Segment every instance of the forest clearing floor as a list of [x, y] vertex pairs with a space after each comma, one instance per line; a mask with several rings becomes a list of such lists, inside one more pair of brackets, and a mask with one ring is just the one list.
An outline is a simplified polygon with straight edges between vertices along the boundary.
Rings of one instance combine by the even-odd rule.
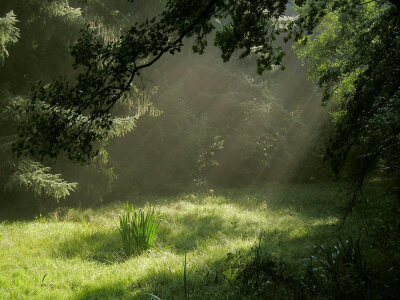
[[221, 273], [228, 254], [247, 250], [263, 235], [262, 243], [266, 249], [295, 267], [302, 267], [313, 252], [315, 244], [333, 244], [339, 235], [345, 238], [361, 236], [364, 249], [374, 268], [386, 265], [387, 259], [398, 257], [389, 250], [383, 255], [371, 241], [369, 229], [378, 227], [381, 218], [382, 207], [390, 207], [393, 202], [378, 183], [367, 184], [365, 191], [368, 202], [361, 204], [342, 226], [343, 208], [351, 195], [345, 185], [334, 183], [312, 184], [268, 184], [261, 187], [219, 190], [200, 193], [189, 193], [172, 196], [141, 196], [128, 200], [137, 207], [144, 207], [147, 202], [163, 213], [163, 221], [160, 226], [155, 243], [158, 248], [139, 256], [127, 258], [123, 255], [121, 238], [118, 229], [118, 217], [125, 204], [121, 202], [91, 209], [60, 208], [45, 217], [41, 216], [31, 221], [0, 221], [0, 299], [159, 299], [184, 299], [183, 290], [184, 256], [187, 255], [187, 282], [189, 299], [237, 299], [234, 289]]

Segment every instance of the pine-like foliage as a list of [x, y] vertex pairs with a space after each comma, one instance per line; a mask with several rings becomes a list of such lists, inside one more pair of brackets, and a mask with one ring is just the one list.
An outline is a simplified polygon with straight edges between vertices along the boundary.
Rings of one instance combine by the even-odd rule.
[[[65, 161], [62, 156], [57, 160], [42, 161], [28, 152], [24, 157], [15, 158], [10, 150], [17, 137], [16, 129], [26, 121], [27, 101], [32, 83], [39, 80], [47, 82], [62, 72], [68, 78], [76, 77], [71, 66], [73, 62], [69, 54], [70, 48], [79, 36], [79, 31], [87, 24], [102, 44], [118, 40], [125, 23], [130, 22], [132, 16], [123, 9], [128, 3], [122, 4], [118, 1], [42, 0], [29, 1], [21, 0], [1, 0], [0, 11], [9, 12], [4, 18], [0, 18], [0, 61], [4, 61], [0, 68], [0, 192], [7, 190], [9, 194], [23, 190], [27, 190], [38, 196], [43, 196], [58, 199], [66, 197], [75, 190], [79, 181], [79, 201], [101, 201], [103, 195], [109, 192], [116, 175], [108, 163], [108, 155], [106, 147], [113, 138], [125, 135], [133, 130], [139, 117], [145, 114], [156, 116], [160, 114], [150, 101], [150, 96], [156, 92], [156, 88], [145, 93], [133, 83], [130, 93], [127, 93], [111, 116], [112, 124], [107, 135], [100, 127], [96, 133], [105, 135], [105, 139], [95, 144], [99, 155], [93, 160], [93, 164], [85, 166], [72, 164]], [[72, 127], [72, 131], [82, 122], [87, 121], [87, 114], [79, 113], [78, 121]], [[43, 134], [39, 127], [35, 127], [35, 141]], [[54, 111], [65, 112], [65, 107], [56, 104]], [[38, 111], [38, 118], [46, 117], [46, 110]], [[7, 48], [12, 56], [9, 57], [5, 47], [14, 42], [13, 49]], [[62, 179], [68, 177], [73, 183]], [[73, 197], [68, 200], [74, 201]]]
[[[5, 190], [12, 191], [10, 190], [21, 189], [32, 191], [36, 196], [47, 196], [56, 199], [64, 198], [76, 189], [77, 183], [69, 182], [62, 179], [60, 174], [51, 174], [51, 168], [29, 158], [16, 158], [12, 155], [11, 148], [11, 144], [16, 138], [12, 131], [0, 133], [0, 155], [1, 161], [0, 165], [1, 177], [1, 181], [4, 185]], [[0, 124], [13, 129], [20, 119], [19, 109], [24, 106], [25, 100], [21, 97], [14, 97], [4, 89], [0, 95]]]
[[82, 22], [82, 12], [80, 8], [75, 8], [70, 6], [70, 4], [68, 0], [56, 0], [51, 2], [47, 1], [42, 1], [41, 7], [44, 12], [50, 17], [55, 17], [55, 18], [59, 17], [63, 18], [66, 22]]
[[15, 166], [16, 170], [10, 177], [9, 186], [17, 186], [32, 190], [37, 196], [45, 195], [57, 199], [64, 198], [69, 195], [76, 188], [77, 184], [68, 182], [62, 179], [60, 174], [50, 174], [51, 169], [38, 162], [33, 161], [29, 159], [22, 159]]
[[19, 37], [19, 29], [15, 26], [18, 21], [13, 11], [8, 12], [5, 16], [6, 17], [0, 18], [0, 62], [3, 62], [4, 60], [9, 54], [6, 48], [7, 45], [11, 43], [15, 43], [18, 41]]

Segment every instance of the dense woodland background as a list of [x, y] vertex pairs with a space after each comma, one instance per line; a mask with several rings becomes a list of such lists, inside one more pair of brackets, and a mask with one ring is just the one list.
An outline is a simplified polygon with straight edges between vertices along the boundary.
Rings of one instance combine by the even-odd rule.
[[[123, 1], [75, 3], [30, 1], [26, 2], [4, 1], [1, 6], [3, 16], [8, 12], [8, 25], [19, 29], [11, 34], [15, 39], [15, 43], [7, 43], [7, 50], [4, 54], [1, 76], [3, 116], [2, 121], [2, 138], [4, 142], [2, 181], [5, 203], [22, 202], [28, 198], [53, 198], [62, 199], [73, 191], [64, 204], [78, 203], [85, 204], [125, 197], [129, 194], [141, 192], [179, 192], [191, 187], [241, 186], [268, 181], [307, 181], [329, 179], [330, 173], [323, 165], [321, 144], [330, 121], [326, 110], [322, 109], [313, 85], [305, 79], [306, 69], [301, 66], [290, 45], [286, 46], [288, 53], [284, 63], [290, 69], [286, 72], [277, 71], [260, 76], [256, 75], [253, 58], [239, 61], [236, 57], [229, 63], [222, 63], [218, 49], [211, 47], [206, 54], [200, 56], [192, 53], [190, 45], [179, 55], [163, 58], [154, 68], [147, 70], [136, 83], [138, 89], [130, 101], [115, 108], [115, 115], [130, 116], [103, 145], [101, 155], [90, 165], [76, 165], [61, 156], [56, 159], [47, 159], [39, 163], [30, 158], [14, 160], [7, 147], [20, 121], [17, 108], [28, 97], [32, 84], [39, 80], [44, 83], [61, 76], [73, 79], [72, 59], [69, 53], [71, 46], [79, 36], [79, 31], [87, 22], [97, 29], [104, 40], [118, 38], [119, 32], [141, 16], [161, 9], [158, 1], [136, 4], [133, 11], [130, 4]], [[61, 173], [63, 180], [51, 175]], [[39, 201], [28, 199], [29, 205]], [[143, 107], [138, 110], [135, 100]], [[127, 135], [120, 139], [113, 136]], [[28, 195], [26, 189], [35, 192]], [[67, 182], [79, 183], [70, 186]]]

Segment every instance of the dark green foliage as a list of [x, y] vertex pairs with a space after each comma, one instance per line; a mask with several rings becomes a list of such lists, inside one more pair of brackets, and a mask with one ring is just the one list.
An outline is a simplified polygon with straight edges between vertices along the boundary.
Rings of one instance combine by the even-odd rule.
[[[370, 4], [359, 1], [294, 1], [299, 10], [299, 17], [291, 18], [285, 16], [288, 1], [267, 0], [253, 1], [182, 1], [165, 1], [162, 11], [153, 18], [143, 20], [124, 26], [127, 30], [118, 38], [105, 40], [92, 25], [82, 30], [80, 39], [74, 44], [71, 51], [77, 74], [76, 81], [68, 78], [55, 79], [51, 84], [39, 83], [34, 86], [19, 127], [19, 136], [12, 149], [19, 155], [28, 155], [41, 159], [58, 156], [64, 152], [70, 159], [86, 162], [97, 156], [101, 147], [100, 141], [107, 138], [115, 122], [113, 114], [118, 110], [116, 104], [126, 101], [135, 82], [140, 79], [144, 70], [151, 66], [167, 53], [173, 54], [182, 50], [184, 38], [192, 38], [195, 53], [203, 53], [207, 44], [207, 37], [213, 33], [215, 45], [222, 50], [222, 58], [227, 62], [237, 51], [240, 58], [249, 57], [256, 61], [259, 73], [273, 69], [281, 64], [284, 53], [283, 41], [294, 40], [307, 44], [303, 36], [309, 34], [334, 11], [342, 25], [337, 43], [344, 51], [327, 55], [328, 61], [339, 61], [321, 70], [317, 77], [319, 85], [325, 88], [325, 102], [332, 96], [337, 82], [350, 75], [354, 76], [354, 90], [344, 93], [346, 100], [341, 105], [342, 114], [336, 125], [327, 153], [337, 173], [348, 156], [354, 164], [350, 177], [357, 178], [356, 187], [361, 187], [365, 175], [379, 164], [383, 170], [397, 169], [397, 158], [398, 122], [397, 118], [398, 88], [397, 60], [398, 44], [398, 7], [387, 2]], [[80, 16], [80, 10], [69, 7], [65, 19], [74, 21], [69, 32], [70, 37], [75, 36], [77, 27], [81, 28], [85, 19]], [[252, 159], [263, 152], [243, 144], [242, 150], [246, 150], [246, 165], [256, 163], [249, 173], [258, 173], [260, 159]], [[60, 16], [60, 3], [56, 1], [47, 8], [55, 10], [47, 17], [52, 20]], [[228, 138], [217, 131], [206, 143], [208, 148], [215, 136], [221, 136], [229, 147]], [[378, 13], [364, 17], [364, 12], [371, 5]], [[30, 2], [18, 6], [39, 10]], [[257, 134], [260, 150], [266, 142]], [[61, 42], [58, 35], [52, 35], [51, 41]], [[231, 170], [238, 170], [242, 167], [236, 164]], [[221, 174], [215, 174], [215, 178], [227, 178]], [[7, 0], [5, 7], [12, 7]], [[276, 150], [286, 154], [285, 149]], [[257, 136], [246, 136], [251, 140]], [[248, 178], [248, 174], [243, 174], [243, 178]], [[345, 48], [350, 43], [350, 50]]]
[[[392, 271], [396, 267], [389, 262], [384, 263], [389, 264], [389, 274], [381, 269], [378, 273], [379, 268], [373, 269], [367, 261], [365, 253], [366, 251], [365, 243], [361, 245], [360, 238], [355, 239], [351, 238], [346, 240], [339, 238], [338, 241], [331, 246], [326, 246], [320, 245], [316, 247], [316, 255], [311, 257], [305, 274], [301, 280], [308, 294], [311, 298], [324, 299], [397, 299], [399, 294], [398, 281], [398, 271]], [[382, 249], [382, 244], [378, 247]], [[379, 259], [377, 256], [373, 259]], [[390, 236], [384, 235], [388, 238]]]
[[301, 286], [295, 277], [294, 273], [289, 269], [288, 265], [271, 254], [262, 247], [260, 238], [259, 242], [255, 245], [246, 253], [228, 254], [227, 262], [229, 275], [233, 276], [232, 287], [238, 288], [240, 293], [252, 299], [300, 299], [302, 293], [298, 294]]
[[[398, 287], [399, 275], [394, 262], [384, 261], [385, 267], [389, 267], [389, 271], [375, 267], [368, 263], [365, 253], [369, 242], [375, 238], [370, 239], [367, 243], [361, 243], [360, 238], [354, 238], [344, 239], [339, 237], [337, 241], [330, 246], [322, 245], [316, 245], [314, 255], [308, 259], [308, 265], [298, 262], [296, 267], [283, 261], [266, 249], [265, 242], [261, 243], [261, 240], [246, 252], [229, 253], [223, 273], [225, 277], [234, 289], [251, 299], [391, 299], [396, 299], [400, 292]], [[373, 262], [380, 258], [368, 256]], [[387, 234], [381, 232], [387, 238], [391, 237]], [[378, 245], [378, 249], [382, 249], [383, 245]], [[398, 244], [398, 237], [393, 242]], [[371, 229], [376, 233], [376, 227]]]
[[353, 240], [353, 238], [346, 240], [340, 239], [332, 246], [328, 247], [321, 245], [316, 247], [318, 254], [312, 257], [305, 276], [305, 280], [309, 286], [316, 294], [320, 294], [337, 299], [364, 299], [369, 296], [373, 278], [373, 274], [367, 269], [367, 263], [360, 246], [360, 239]]
[[[105, 147], [109, 140], [126, 134], [133, 129], [139, 116], [146, 113], [157, 115], [157, 111], [151, 104], [147, 95], [133, 86], [130, 94], [120, 106], [116, 107], [117, 111], [113, 117], [113, 125], [103, 140], [96, 143], [99, 154], [91, 166], [73, 165], [62, 154], [56, 159], [47, 159], [37, 162], [38, 157], [34, 157], [28, 153], [22, 157], [17, 158], [12, 155], [11, 147], [16, 141], [18, 137], [16, 129], [28, 122], [26, 114], [29, 106], [27, 96], [31, 89], [31, 83], [39, 80], [48, 82], [62, 74], [66, 74], [65, 78], [71, 81], [76, 73], [72, 68], [73, 61], [69, 54], [71, 46], [79, 36], [79, 31], [86, 23], [90, 23], [91, 28], [97, 28], [97, 38], [102, 41], [115, 40], [119, 29], [129, 22], [130, 12], [118, 13], [131, 6], [113, 0], [106, 4], [95, 1], [83, 2], [79, 0], [75, 1], [21, 1], [2, 1], [0, 5], [0, 13], [14, 10], [17, 21], [13, 18], [6, 22], [0, 22], [1, 29], [13, 38], [14, 43], [9, 39], [4, 39], [9, 55], [0, 67], [0, 125], [1, 147], [0, 154], [4, 164], [0, 164], [1, 172], [1, 198], [6, 203], [15, 205], [15, 199], [21, 190], [33, 191], [37, 199], [28, 205], [34, 205], [39, 202], [47, 202], [48, 198], [64, 198], [74, 191], [78, 191], [78, 195], [69, 198], [65, 205], [87, 205], [102, 201], [105, 194], [111, 191], [112, 184], [117, 176], [108, 164], [108, 156]], [[37, 105], [36, 110], [39, 123], [55, 111], [50, 107], [42, 109]], [[40, 127], [30, 128], [34, 134], [32, 142], [38, 141], [42, 136]], [[58, 174], [54, 175], [50, 174], [50, 166], [52, 173], [61, 173], [67, 181], [63, 180]], [[127, 106], [134, 106], [127, 114]], [[47, 144], [51, 140], [41, 140]], [[74, 183], [67, 182], [79, 182], [79, 187]], [[8, 27], [14, 23], [14, 29]], [[19, 31], [20, 39], [16, 40]], [[61, 120], [56, 118], [56, 122]]]
[[[119, 101], [128, 97], [135, 77], [139, 74], [142, 69], [151, 65], [167, 52], [173, 53], [181, 48], [183, 37], [194, 31], [201, 35], [204, 31], [209, 32], [208, 26], [195, 26], [210, 14], [211, 5], [196, 4], [194, 8], [205, 11], [198, 15], [192, 5], [188, 11], [183, 7], [177, 7], [193, 14], [185, 15], [183, 23], [189, 22], [183, 30], [180, 24], [175, 24], [176, 16], [184, 12], [176, 12], [174, 7], [162, 13], [161, 20], [157, 23], [154, 18], [141, 24], [137, 23], [117, 42], [104, 43], [89, 27], [82, 31], [82, 36], [74, 45], [71, 52], [75, 60], [74, 67], [82, 71], [77, 77], [77, 84], [72, 86], [64, 79], [55, 80], [51, 85], [45, 87], [40, 83], [33, 89], [26, 113], [25, 122], [19, 127], [20, 139], [14, 145], [14, 149], [19, 155], [28, 154], [42, 158], [46, 156], [55, 157], [62, 152], [66, 152], [69, 158], [84, 162], [98, 154], [98, 149], [94, 148], [95, 142], [106, 137], [112, 126], [111, 108]], [[170, 42], [170, 35], [177, 32], [179, 36]], [[149, 61], [145, 62], [151, 54], [155, 57]]]
[[[26, 33], [24, 23], [17, 19], [13, 11], [10, 11], [4, 18], [0, 18], [0, 57], [1, 61], [0, 88], [0, 155], [2, 162], [0, 166], [1, 173], [0, 180], [2, 204], [15, 202], [15, 198], [18, 198], [18, 190], [22, 196], [26, 196], [23, 191], [31, 191], [37, 197], [59, 199], [64, 198], [74, 191], [77, 184], [68, 182], [61, 178], [60, 174], [52, 174], [49, 166], [35, 161], [28, 157], [17, 159], [11, 155], [11, 144], [16, 141], [15, 132], [15, 128], [21, 123], [22, 117], [21, 115], [26, 106], [26, 99], [21, 96], [17, 96], [12, 92], [17, 86], [23, 90], [23, 87], [16, 82], [8, 81], [18, 74], [19, 70], [15, 70], [15, 64], [10, 71], [10, 66], [15, 62], [13, 54], [18, 45], [24, 42], [24, 38]], [[16, 13], [20, 13], [19, 6], [15, 5], [8, 9], [16, 9]], [[8, 3], [2, 3], [0, 10], [8, 7]], [[10, 46], [11, 51], [7, 51], [6, 47]]]
[[[298, 45], [300, 55], [310, 66], [310, 75], [323, 90], [323, 102], [330, 103], [334, 111], [334, 130], [329, 142], [326, 155], [337, 175], [345, 175], [353, 180], [356, 189], [360, 189], [367, 174], [381, 170], [395, 182], [393, 186], [398, 187], [399, 141], [399, 117], [400, 113], [399, 106], [400, 77], [399, 68], [400, 12], [398, 4], [396, 6], [383, 2], [362, 3], [358, 1], [327, 1], [326, 14], [317, 28], [318, 35], [310, 36]], [[335, 13], [329, 12], [336, 9]]]

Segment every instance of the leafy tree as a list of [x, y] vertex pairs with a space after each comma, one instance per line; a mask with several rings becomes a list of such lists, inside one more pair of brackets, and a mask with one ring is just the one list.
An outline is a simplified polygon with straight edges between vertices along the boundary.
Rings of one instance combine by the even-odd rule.
[[[394, 6], [384, 2], [373, 1], [359, 3], [345, 10], [327, 12], [317, 28], [317, 35], [307, 36], [296, 45], [299, 56], [309, 65], [309, 75], [323, 90], [323, 102], [330, 103], [335, 129], [328, 145], [327, 156], [337, 174], [347, 164], [347, 172], [355, 181], [356, 188], [360, 189], [366, 175], [378, 166], [384, 173], [395, 181], [395, 186], [399, 187], [400, 151], [400, 75], [399, 70], [400, 62], [398, 54], [400, 50], [400, 17], [398, 5]], [[333, 0], [331, 5], [336, 5]]]

